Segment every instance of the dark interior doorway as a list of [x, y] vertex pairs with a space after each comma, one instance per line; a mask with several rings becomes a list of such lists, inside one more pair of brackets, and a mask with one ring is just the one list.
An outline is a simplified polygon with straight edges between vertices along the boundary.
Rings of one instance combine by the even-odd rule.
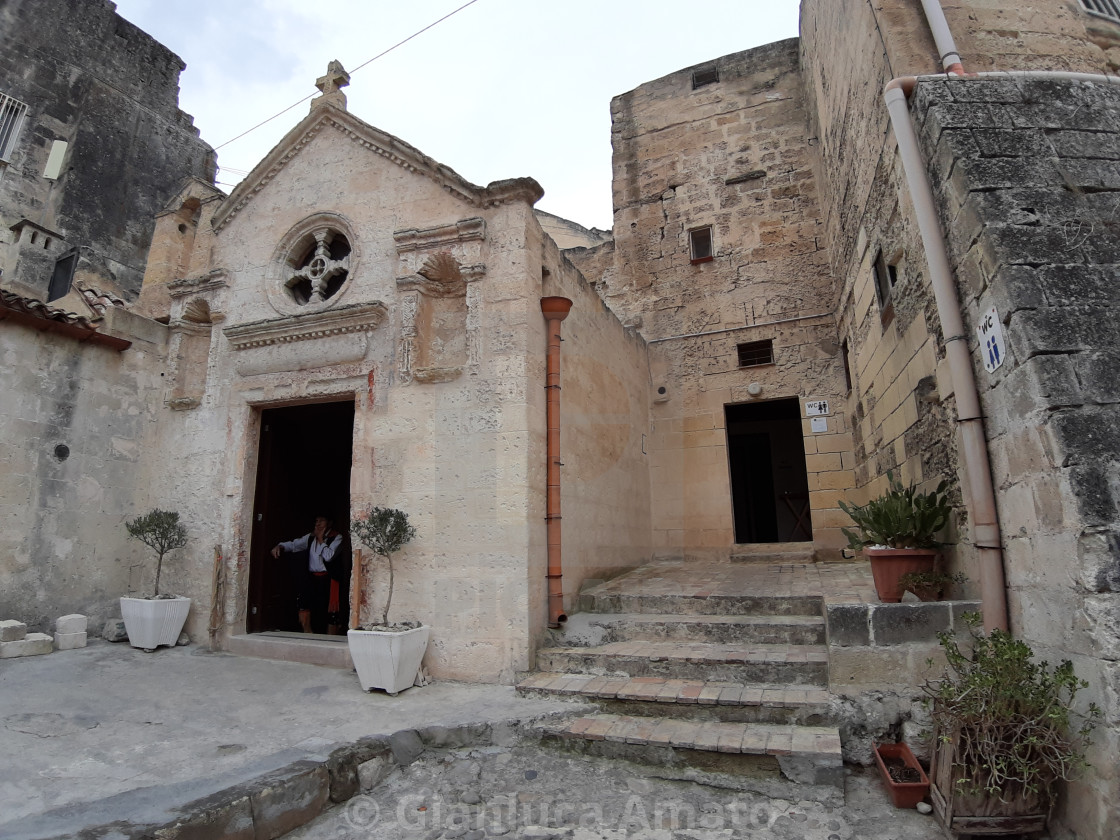
[[758, 543], [812, 541], [812, 532], [800, 405], [797, 398], [739, 405], [725, 405], [735, 536], [736, 543]]
[[[344, 534], [343, 556], [349, 557], [348, 524], [354, 414], [354, 401], [339, 402], [266, 409], [261, 410], [261, 428], [251, 540], [249, 595], [246, 626], [247, 632], [300, 631], [296, 603], [295, 578], [286, 554], [275, 560], [269, 552], [277, 543], [297, 538], [311, 532], [316, 514], [324, 511], [335, 520], [335, 527]], [[342, 592], [343, 609], [348, 606], [348, 592]]]

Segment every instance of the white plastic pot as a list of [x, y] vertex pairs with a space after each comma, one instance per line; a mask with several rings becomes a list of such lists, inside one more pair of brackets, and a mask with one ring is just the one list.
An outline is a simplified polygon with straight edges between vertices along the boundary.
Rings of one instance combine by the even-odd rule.
[[120, 601], [122, 615], [130, 643], [133, 647], [152, 650], [160, 646], [175, 646], [187, 618], [191, 602], [190, 598], [180, 597], [165, 599], [149, 599], [122, 597]]
[[366, 691], [376, 688], [383, 689], [392, 696], [413, 685], [428, 643], [430, 629], [427, 625], [409, 630], [397, 632], [378, 630], [348, 630], [349, 650], [362, 688]]

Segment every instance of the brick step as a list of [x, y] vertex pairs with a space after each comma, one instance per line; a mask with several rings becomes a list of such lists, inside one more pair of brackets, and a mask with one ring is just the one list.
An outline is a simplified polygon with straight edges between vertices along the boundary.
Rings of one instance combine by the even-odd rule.
[[646, 762], [660, 766], [687, 765], [705, 771], [744, 776], [762, 777], [779, 773], [791, 782], [843, 789], [843, 768], [840, 738], [837, 728], [774, 724], [701, 721], [604, 714], [576, 718], [566, 723], [542, 725], [540, 730], [547, 740], [580, 752]]
[[538, 670], [574, 674], [609, 675], [741, 683], [763, 683], [823, 686], [827, 684], [827, 648], [817, 645], [739, 645], [674, 642], [628, 641], [588, 647], [544, 648], [537, 653]]
[[632, 640], [665, 641], [701, 641], [714, 643], [779, 644], [825, 644], [825, 620], [819, 615], [760, 615], [754, 616], [724, 615], [625, 614], [579, 613], [570, 617], [563, 629], [556, 637], [562, 646], [580, 646]]
[[804, 615], [823, 616], [823, 597], [816, 595], [794, 596], [702, 595], [665, 595], [620, 593], [599, 586], [580, 595], [580, 608], [581, 612], [605, 613], [695, 615]]
[[683, 718], [746, 722], [789, 723], [819, 723], [828, 719], [830, 695], [826, 689], [766, 684], [743, 684], [644, 677], [631, 678], [545, 672], [532, 674], [517, 685], [518, 694], [547, 697], [569, 696], [575, 699], [595, 701], [610, 713], [645, 716], [670, 714]]

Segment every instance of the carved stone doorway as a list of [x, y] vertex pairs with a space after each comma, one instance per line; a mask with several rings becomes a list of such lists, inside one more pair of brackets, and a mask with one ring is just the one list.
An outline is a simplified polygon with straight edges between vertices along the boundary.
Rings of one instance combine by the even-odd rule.
[[735, 537], [737, 544], [812, 541], [812, 528], [800, 404], [797, 398], [739, 405], [725, 406]]
[[[334, 518], [336, 528], [344, 534], [343, 549], [349, 557], [347, 533], [350, 504], [349, 490], [352, 461], [354, 401], [347, 401], [262, 409], [260, 413], [260, 439], [251, 538], [249, 588], [246, 615], [246, 632], [300, 631], [295, 601], [296, 592], [290, 554], [274, 560], [270, 552], [278, 542], [292, 540], [311, 531], [316, 515], [323, 512]], [[349, 601], [344, 587], [342, 600], [344, 610]]]

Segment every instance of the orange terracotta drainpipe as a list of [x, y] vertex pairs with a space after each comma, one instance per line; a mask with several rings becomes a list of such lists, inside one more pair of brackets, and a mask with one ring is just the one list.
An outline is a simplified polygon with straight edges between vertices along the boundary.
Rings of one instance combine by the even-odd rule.
[[555, 628], [568, 619], [563, 610], [561, 547], [560, 418], [560, 364], [561, 322], [568, 316], [573, 301], [563, 297], [543, 297], [541, 301], [541, 309], [548, 323], [548, 343], [546, 383], [547, 399], [547, 496], [546, 507], [547, 537], [548, 627]]

